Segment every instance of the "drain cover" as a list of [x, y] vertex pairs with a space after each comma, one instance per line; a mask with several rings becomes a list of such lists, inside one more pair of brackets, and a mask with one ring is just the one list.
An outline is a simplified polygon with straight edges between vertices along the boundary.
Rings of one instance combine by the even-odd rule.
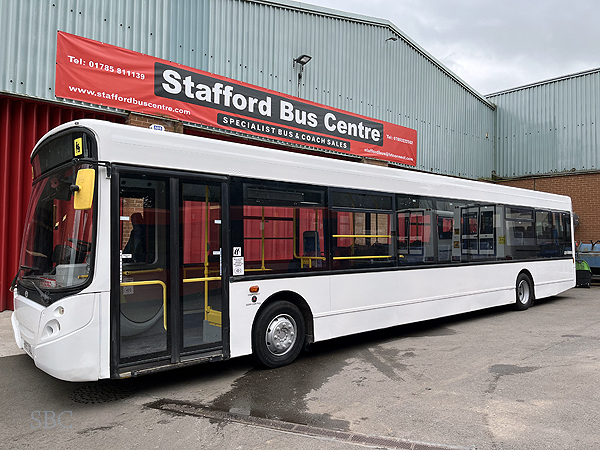
[[70, 396], [70, 399], [78, 403], [89, 404], [107, 403], [110, 402], [124, 399], [131, 396], [136, 392], [132, 388], [126, 385], [121, 381], [117, 380], [117, 381], [90, 383], [76, 389]]
[[474, 447], [460, 447], [418, 442], [393, 437], [375, 436], [345, 431], [328, 429], [307, 425], [296, 424], [282, 421], [239, 414], [213, 410], [202, 405], [172, 400], [163, 399], [146, 405], [151, 408], [183, 415], [208, 418], [214, 420], [234, 422], [265, 428], [319, 438], [338, 441], [352, 444], [398, 450], [472, 450]]

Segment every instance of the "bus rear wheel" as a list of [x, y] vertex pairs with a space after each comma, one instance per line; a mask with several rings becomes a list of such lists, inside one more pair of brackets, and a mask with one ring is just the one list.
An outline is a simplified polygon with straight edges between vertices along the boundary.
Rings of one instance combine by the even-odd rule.
[[533, 305], [534, 298], [534, 294], [533, 283], [530, 277], [526, 273], [521, 273], [518, 277], [516, 283], [516, 301], [514, 306], [516, 310], [522, 311], [527, 309]]
[[295, 305], [286, 301], [277, 301], [266, 306], [259, 314], [256, 320], [252, 335], [253, 351], [253, 358], [258, 365], [269, 368], [275, 368], [284, 366], [294, 361], [303, 347], [305, 336], [305, 323], [303, 315]]

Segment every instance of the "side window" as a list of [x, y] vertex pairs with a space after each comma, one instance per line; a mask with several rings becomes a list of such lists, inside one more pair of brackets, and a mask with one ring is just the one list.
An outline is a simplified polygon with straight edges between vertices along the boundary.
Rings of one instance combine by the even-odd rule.
[[437, 216], [435, 209], [435, 200], [423, 197], [404, 195], [396, 195], [398, 237], [397, 242], [398, 263], [401, 265], [410, 265], [428, 263], [434, 263], [438, 258], [435, 249], [436, 232], [434, 231], [436, 226]]
[[535, 212], [536, 222], [536, 237], [538, 249], [538, 256], [544, 258], [553, 258], [560, 257], [571, 254], [570, 219], [570, 213], [560, 212], [542, 211], [538, 210]]
[[505, 256], [509, 259], [524, 259], [536, 257], [538, 252], [536, 244], [534, 212], [531, 208], [505, 206], [506, 233]]
[[392, 196], [375, 193], [360, 193], [344, 191], [332, 191], [332, 208], [331, 212], [333, 264], [333, 269], [342, 269], [372, 267], [388, 266], [393, 263], [392, 227]]
[[556, 257], [558, 252], [557, 241], [560, 224], [555, 222], [556, 218], [560, 223], [560, 214], [547, 211], [535, 210], [535, 221], [536, 241], [538, 249], [538, 256], [543, 258]]
[[560, 213], [563, 232], [562, 245], [563, 252], [562, 255], [571, 255], [573, 252], [571, 238], [572, 240], [571, 229], [571, 218], [570, 213], [566, 212]]
[[437, 232], [437, 247], [438, 263], [457, 263], [468, 260], [465, 254], [463, 256], [463, 249], [461, 241], [463, 230], [461, 224], [461, 211], [463, 211], [466, 205], [464, 201], [460, 201], [455, 199], [436, 199]]
[[436, 210], [437, 227], [438, 257], [438, 262], [445, 263], [452, 261], [453, 235], [454, 221], [453, 216], [450, 212], [443, 210]]
[[322, 270], [327, 267], [324, 228], [326, 214], [325, 201], [325, 191], [313, 187], [307, 188], [300, 185], [290, 185], [286, 183], [261, 183], [259, 181], [243, 183], [243, 241], [245, 264], [245, 273], [279, 273], [316, 270]]
[[398, 265], [439, 264], [466, 261], [467, 257], [461, 255], [463, 242], [461, 242], [462, 233], [466, 233], [465, 255], [467, 254], [470, 244], [469, 240], [471, 233], [477, 234], [477, 221], [471, 222], [467, 221], [464, 231], [461, 226], [461, 211], [465, 209], [465, 202], [452, 199], [435, 198], [406, 195], [396, 195], [396, 201], [398, 236], [397, 241]]
[[478, 207], [461, 208], [462, 248], [462, 255], [464, 255], [466, 261], [468, 255], [478, 255], [478, 231], [479, 211]]
[[496, 225], [497, 219], [496, 206], [492, 205], [474, 205], [461, 208], [462, 248], [462, 261], [477, 261], [495, 259], [497, 255], [496, 242]]

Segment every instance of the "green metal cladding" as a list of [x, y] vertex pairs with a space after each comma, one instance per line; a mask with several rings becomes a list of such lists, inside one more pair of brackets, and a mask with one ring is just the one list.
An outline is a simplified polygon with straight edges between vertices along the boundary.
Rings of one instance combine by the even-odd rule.
[[509, 177], [579, 171], [597, 171], [600, 167], [600, 131], [598, 125], [600, 114], [600, 69], [595, 69], [489, 95], [488, 99], [497, 105], [496, 130], [496, 172], [498, 176]]

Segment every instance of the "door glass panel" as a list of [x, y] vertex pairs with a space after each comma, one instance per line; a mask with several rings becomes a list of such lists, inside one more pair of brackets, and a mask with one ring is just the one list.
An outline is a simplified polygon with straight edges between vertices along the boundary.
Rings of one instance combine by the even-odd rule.
[[222, 312], [221, 225], [221, 190], [219, 185], [194, 184], [185, 182], [181, 184], [180, 217], [180, 240], [182, 264], [182, 285], [181, 289], [182, 319], [182, 337], [183, 351], [187, 352], [220, 343], [222, 339]]
[[167, 179], [150, 178], [143, 176], [125, 176], [120, 178], [119, 219], [119, 237], [121, 270], [120, 277], [119, 306], [120, 340], [120, 358], [122, 362], [136, 361], [169, 354], [169, 345], [166, 315], [169, 280], [168, 261], [169, 217], [167, 187]]

